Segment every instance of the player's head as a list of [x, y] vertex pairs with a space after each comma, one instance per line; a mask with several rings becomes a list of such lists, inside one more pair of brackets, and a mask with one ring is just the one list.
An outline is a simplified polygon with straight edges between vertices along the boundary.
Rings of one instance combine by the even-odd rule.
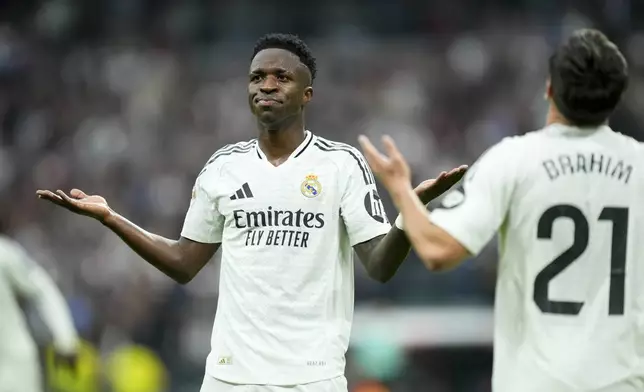
[[302, 114], [305, 106], [311, 100], [313, 93], [312, 84], [316, 74], [316, 61], [307, 45], [297, 36], [289, 34], [266, 34], [258, 40], [254, 48], [249, 73], [249, 103], [253, 113], [262, 124], [279, 124]]
[[628, 84], [628, 67], [625, 59], [617, 47], [601, 32], [591, 29], [577, 30], [563, 45], [561, 45], [550, 58], [549, 65], [549, 74], [548, 95], [560, 113], [573, 125], [582, 127], [595, 126], [605, 123], [619, 102]]

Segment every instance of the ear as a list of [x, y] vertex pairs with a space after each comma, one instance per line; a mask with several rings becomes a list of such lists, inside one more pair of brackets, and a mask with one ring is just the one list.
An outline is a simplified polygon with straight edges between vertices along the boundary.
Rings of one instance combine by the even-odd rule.
[[551, 81], [549, 77], [546, 82], [546, 87], [544, 97], [545, 100], [550, 100], [552, 96], [552, 90]]
[[313, 95], [313, 90], [312, 86], [309, 86], [304, 89], [304, 93], [303, 102], [305, 105], [309, 103], [312, 99]]

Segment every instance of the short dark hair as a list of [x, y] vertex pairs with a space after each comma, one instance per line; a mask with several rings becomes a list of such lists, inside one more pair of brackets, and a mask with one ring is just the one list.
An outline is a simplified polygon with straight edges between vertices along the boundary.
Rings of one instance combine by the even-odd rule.
[[259, 38], [254, 47], [252, 58], [253, 58], [261, 51], [265, 49], [276, 48], [286, 50], [296, 55], [300, 60], [309, 70], [311, 74], [311, 82], [315, 79], [317, 69], [316, 68], [316, 60], [311, 51], [304, 41], [300, 39], [297, 35], [278, 33], [269, 33]]
[[628, 66], [624, 57], [615, 44], [610, 41], [603, 33], [593, 29], [583, 29], [577, 31], [562, 45], [555, 52], [550, 59], [549, 64], [550, 80], [553, 100], [557, 108], [573, 125], [582, 126], [597, 126], [606, 121], [616, 107], [628, 85]]

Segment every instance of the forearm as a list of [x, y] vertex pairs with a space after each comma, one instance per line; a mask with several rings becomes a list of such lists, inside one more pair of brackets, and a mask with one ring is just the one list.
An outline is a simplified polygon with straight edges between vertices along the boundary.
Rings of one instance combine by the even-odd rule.
[[442, 259], [441, 251], [445, 248], [441, 244], [441, 238], [437, 233], [437, 229], [432, 225], [426, 208], [418, 198], [412, 187], [404, 187], [392, 193], [393, 201], [403, 218], [406, 236], [417, 253], [425, 265], [430, 269], [435, 270], [436, 261]]
[[405, 234], [405, 232], [393, 226], [389, 232], [381, 238], [369, 253], [368, 259], [366, 263], [366, 267], [371, 277], [383, 283], [389, 281], [395, 274], [402, 263], [408, 255], [411, 248], [410, 242]]
[[189, 281], [193, 275], [184, 261], [178, 241], [169, 239], [149, 232], [141, 228], [120, 215], [112, 212], [102, 223], [117, 235], [133, 250], [146, 261], [165, 274], [176, 281], [182, 283]]

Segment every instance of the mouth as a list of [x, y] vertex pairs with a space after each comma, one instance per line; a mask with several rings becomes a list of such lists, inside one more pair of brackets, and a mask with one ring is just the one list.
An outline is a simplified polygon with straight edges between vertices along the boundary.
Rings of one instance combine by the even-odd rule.
[[281, 101], [271, 98], [270, 98], [259, 97], [254, 99], [255, 104], [259, 106], [274, 106], [282, 103], [281, 102]]

